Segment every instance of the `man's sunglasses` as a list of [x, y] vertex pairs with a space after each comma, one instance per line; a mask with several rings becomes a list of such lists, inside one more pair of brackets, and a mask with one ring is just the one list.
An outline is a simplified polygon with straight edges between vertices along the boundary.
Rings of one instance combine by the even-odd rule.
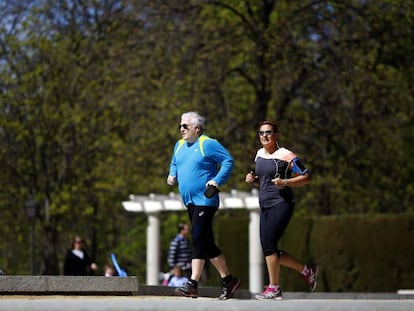
[[190, 126], [191, 125], [185, 124], [179, 124], [178, 126], [178, 130], [181, 130], [181, 128], [185, 128], [183, 129], [188, 130]]

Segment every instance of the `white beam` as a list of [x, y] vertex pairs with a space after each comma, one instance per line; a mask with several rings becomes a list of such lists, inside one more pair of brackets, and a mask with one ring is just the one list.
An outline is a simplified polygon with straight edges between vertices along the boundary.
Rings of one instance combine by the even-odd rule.
[[128, 201], [123, 201], [122, 204], [125, 210], [129, 212], [144, 212], [144, 210], [141, 203], [140, 202]]

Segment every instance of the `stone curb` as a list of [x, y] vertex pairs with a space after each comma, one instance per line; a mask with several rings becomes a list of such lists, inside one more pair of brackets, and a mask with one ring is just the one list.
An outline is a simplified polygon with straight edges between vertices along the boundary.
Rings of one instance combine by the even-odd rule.
[[[137, 276], [117, 277], [91, 276], [0, 276], [0, 295], [55, 295], [59, 294], [64, 295], [109, 295], [158, 296], [175, 296], [174, 287], [160, 286], [139, 285]], [[347, 299], [352, 300], [365, 299], [383, 299], [387, 300], [410, 299], [414, 299], [414, 291], [401, 291], [394, 293], [342, 293], [320, 292], [309, 293], [307, 292], [283, 292], [284, 297], [288, 299]], [[220, 293], [220, 288], [216, 287], [199, 287], [199, 297], [218, 297]], [[243, 299], [250, 299], [254, 298], [252, 293], [248, 290], [244, 289], [240, 289], [235, 293], [234, 298]]]
[[56, 294], [60, 293], [67, 294], [101, 294], [124, 295], [130, 295], [135, 294], [139, 291], [138, 280], [136, 276], [121, 277], [87, 276], [0, 276], [0, 294]]

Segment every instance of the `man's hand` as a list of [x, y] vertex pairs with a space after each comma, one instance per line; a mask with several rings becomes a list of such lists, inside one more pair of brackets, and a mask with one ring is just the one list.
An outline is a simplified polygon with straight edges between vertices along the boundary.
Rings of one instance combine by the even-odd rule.
[[171, 175], [167, 177], [167, 184], [171, 186], [175, 185], [176, 181], [176, 180], [175, 176], [171, 176]]
[[216, 187], [217, 188], [220, 186], [213, 180], [211, 180], [206, 183], [206, 188], [208, 185], [212, 185]]

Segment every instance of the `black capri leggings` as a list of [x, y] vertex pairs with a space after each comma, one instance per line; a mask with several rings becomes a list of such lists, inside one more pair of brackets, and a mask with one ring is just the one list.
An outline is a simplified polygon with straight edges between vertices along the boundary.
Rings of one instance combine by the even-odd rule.
[[276, 253], [279, 257], [280, 253], [278, 247], [278, 243], [288, 225], [293, 214], [294, 206], [293, 204], [288, 204], [287, 202], [283, 202], [276, 205], [270, 208], [261, 209], [260, 216], [260, 236], [262, 248], [265, 257]]
[[187, 209], [192, 228], [191, 229], [192, 238], [193, 254], [193, 259], [209, 259], [214, 258], [218, 256], [222, 253], [215, 243], [213, 230], [212, 225], [213, 217], [218, 209], [218, 207], [204, 206], [188, 206]]

